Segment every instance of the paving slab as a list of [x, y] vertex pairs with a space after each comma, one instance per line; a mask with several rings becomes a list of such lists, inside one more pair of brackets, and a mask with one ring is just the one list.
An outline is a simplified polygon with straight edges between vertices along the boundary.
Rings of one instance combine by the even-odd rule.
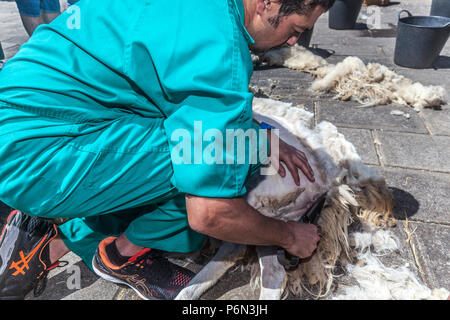
[[439, 109], [435, 109], [425, 108], [421, 113], [421, 115], [424, 120], [427, 127], [433, 135], [439, 135], [450, 136], [450, 105], [446, 105]]
[[410, 245], [407, 241], [408, 239], [408, 235], [405, 229], [404, 221], [398, 221], [396, 226], [388, 230], [393, 233], [394, 237], [398, 240], [398, 250], [393, 252], [379, 257], [383, 264], [392, 268], [395, 268], [407, 265], [409, 270], [411, 270], [417, 278], [425, 284], [426, 284], [422, 278], [418, 267], [415, 262], [414, 254]]
[[19, 50], [21, 46], [22, 45], [14, 45], [12, 46], [5, 49], [4, 48], [4, 52], [6, 60], [7, 60], [13, 57]]
[[450, 173], [450, 137], [442, 136], [434, 136], [419, 134], [414, 134], [399, 132], [395, 132], [375, 130], [375, 137], [379, 143], [379, 148], [381, 152], [382, 161], [388, 166], [395, 166], [407, 168], [424, 169], [432, 171], [438, 171]]
[[253, 292], [250, 287], [249, 283], [250, 277], [250, 272], [247, 270], [241, 270], [239, 266], [237, 266], [228, 271], [222, 279], [214, 286], [213, 290], [209, 290], [202, 296], [201, 300], [253, 300], [258, 299], [259, 292]]
[[282, 90], [285, 92], [290, 90], [292, 94], [302, 90], [308, 90], [313, 80], [313, 77], [306, 73], [280, 67], [257, 67], [254, 71], [251, 80], [250, 85], [255, 85], [268, 88], [272, 85], [274, 85], [274, 91]]
[[366, 45], [369, 39], [359, 36], [361, 31], [356, 30], [346, 31], [334, 30], [328, 29], [325, 35], [320, 33], [325, 33], [325, 30], [321, 31], [319, 26], [317, 31], [317, 35], [314, 39], [318, 39], [320, 35], [320, 41], [315, 41], [312, 39], [311, 43], [321, 48], [332, 50], [335, 56], [357, 56], [373, 58], [379, 57], [381, 55], [387, 55], [386, 52], [390, 53], [389, 49], [383, 49], [385, 48], [389, 48], [395, 45], [395, 38], [370, 38], [371, 46]]
[[71, 294], [59, 300], [113, 300], [117, 290], [117, 285], [109, 281], [103, 279], [99, 279], [88, 287], [81, 289], [83, 290], [78, 290]]
[[[395, 131], [419, 133], [427, 134], [428, 132], [423, 121], [419, 116], [412, 108], [394, 105], [369, 107], [365, 108], [361, 108], [359, 103], [355, 101], [341, 101], [337, 100], [321, 99], [317, 104], [317, 121], [328, 121], [339, 127], [371, 129], [379, 129]], [[392, 115], [391, 112], [396, 110], [401, 111], [405, 114], [409, 114], [410, 117]]]
[[256, 68], [251, 79], [250, 86], [257, 89], [261, 89], [267, 97], [276, 100], [292, 103], [295, 105], [302, 105], [310, 112], [314, 112], [315, 100], [311, 98], [310, 86], [313, 80], [313, 77], [306, 73], [298, 72], [289, 69], [277, 67], [259, 67], [261, 68]]
[[19, 49], [21, 44], [27, 41], [28, 37], [27, 33], [22, 25], [20, 16], [17, 9], [15, 2], [4, 1], [0, 1], [0, 41], [2, 44], [4, 50], [6, 59], [9, 59], [15, 55]]
[[412, 241], [414, 242], [418, 252], [417, 255], [423, 270], [424, 276], [429, 287], [434, 288], [439, 288], [443, 287], [450, 291], [450, 247], [449, 243], [450, 235], [450, 226], [423, 223], [419, 222], [410, 222], [410, 230], [414, 232]]
[[[35, 300], [48, 300], [71, 299], [77, 299], [74, 297], [82, 297], [79, 295], [85, 295], [85, 292], [91, 292], [96, 286], [103, 289], [94, 295], [100, 299], [109, 299], [112, 297], [111, 293], [111, 289], [103, 290], [106, 285], [104, 280], [100, 278], [90, 270], [78, 256], [72, 253], [69, 253], [61, 259], [63, 267], [59, 267], [54, 269], [49, 272], [46, 289], [41, 296], [35, 297], [31, 294], [28, 295], [26, 299]], [[108, 288], [116, 287], [118, 286], [113, 283], [108, 282]]]
[[[11, 47], [11, 44], [16, 45], [21, 45], [25, 43], [29, 39], [28, 34], [24, 33], [23, 34], [19, 33], [20, 34], [15, 34], [11, 33], [10, 37], [6, 38], [2, 40], [2, 44], [5, 43], [5, 47], [9, 47], [8, 46], [9, 43]], [[17, 27], [10, 27], [12, 31], [13, 30], [17, 30]]]
[[417, 170], [371, 166], [382, 176], [385, 177], [387, 183], [393, 194], [395, 201], [394, 212], [397, 219], [403, 220], [407, 218], [412, 221], [416, 221], [440, 224], [450, 224], [450, 174], [437, 173], [421, 170]]
[[[278, 100], [290, 103], [294, 105], [303, 106], [305, 110], [306, 110], [314, 114], [315, 114], [315, 112], [316, 101], [310, 97], [300, 94], [290, 94], [292, 95], [283, 96]], [[313, 117], [313, 121], [315, 121], [315, 115]]]
[[338, 131], [344, 135], [346, 139], [352, 143], [355, 147], [358, 154], [361, 158], [364, 163], [374, 165], [379, 165], [379, 162], [375, 147], [373, 138], [370, 130], [360, 129], [342, 128], [338, 128]]

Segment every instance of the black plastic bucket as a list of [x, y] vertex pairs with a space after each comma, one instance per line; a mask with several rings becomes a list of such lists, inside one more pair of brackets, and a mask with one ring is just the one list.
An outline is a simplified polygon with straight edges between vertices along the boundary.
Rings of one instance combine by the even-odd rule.
[[334, 29], [342, 30], [347, 29], [354, 29], [358, 16], [362, 6], [363, 0], [336, 0], [336, 1], [329, 11], [329, 28]]
[[313, 32], [314, 28], [314, 27], [310, 29], [303, 32], [300, 36], [297, 42], [297, 44], [307, 48], [309, 47]]
[[450, 17], [450, 0], [433, 0], [430, 12], [430, 16], [437, 16]]
[[[398, 24], [394, 58], [395, 64], [406, 67], [419, 69], [432, 67], [434, 62], [438, 57], [450, 35], [450, 18], [437, 16], [413, 16], [408, 10], [401, 10], [398, 16], [399, 18]], [[405, 12], [408, 14], [408, 17], [401, 18], [401, 14]]]

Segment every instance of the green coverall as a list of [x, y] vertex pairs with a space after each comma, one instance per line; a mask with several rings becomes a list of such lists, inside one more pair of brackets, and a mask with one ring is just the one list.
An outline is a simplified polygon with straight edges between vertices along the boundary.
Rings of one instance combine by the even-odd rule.
[[74, 218], [58, 227], [66, 246], [81, 257], [89, 267], [99, 242], [106, 237], [123, 233], [136, 245], [174, 252], [191, 252], [201, 248], [204, 236], [190, 229], [187, 218], [184, 195], [188, 193], [199, 196], [229, 198], [246, 194], [245, 181], [260, 166], [261, 158], [256, 165], [249, 162], [231, 164], [173, 163], [170, 153], [179, 142], [171, 139], [173, 132], [181, 128], [193, 133], [194, 121], [202, 121], [202, 130], [217, 129], [225, 135], [225, 130], [257, 128], [252, 119], [252, 94], [247, 91], [253, 68], [248, 46], [254, 42], [244, 27], [244, 8], [242, 0], [82, 0], [48, 25], [41, 25], [0, 73], [0, 201], [29, 214], [48, 218], [65, 217]]

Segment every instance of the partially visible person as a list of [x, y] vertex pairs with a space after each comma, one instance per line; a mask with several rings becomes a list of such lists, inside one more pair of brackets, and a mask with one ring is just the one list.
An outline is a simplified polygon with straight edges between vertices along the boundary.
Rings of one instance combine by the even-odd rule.
[[[58, 260], [71, 251], [80, 256], [89, 267], [103, 278], [129, 286], [144, 299], [174, 299], [193, 276], [193, 272], [172, 263], [164, 256], [165, 252], [187, 253], [200, 250], [206, 236], [235, 243], [279, 246], [302, 259], [311, 256], [321, 238], [315, 225], [292, 221], [288, 223], [262, 215], [245, 201], [246, 181], [263, 164], [260, 149], [257, 161], [251, 141], [242, 141], [243, 158], [221, 138], [211, 163], [209, 144], [199, 146], [198, 131], [230, 137], [230, 131], [246, 135], [247, 130], [255, 130], [258, 137], [261, 126], [252, 120], [252, 95], [248, 90], [253, 68], [249, 47], [257, 51], [265, 51], [285, 43], [293, 47], [304, 30], [311, 29], [319, 17], [330, 8], [335, 0], [266, 0], [190, 1], [82, 0], [76, 4], [83, 12], [83, 28], [71, 28], [67, 22], [69, 11], [50, 24], [39, 27], [31, 38], [7, 64], [0, 74], [0, 201], [13, 208], [0, 235], [0, 299], [21, 299], [33, 289], [40, 293], [48, 271], [59, 264]], [[304, 154], [279, 139], [280, 176], [290, 173], [296, 184], [300, 186], [300, 175], [314, 182], [314, 175]], [[59, 227], [40, 218], [72, 218]], [[187, 156], [188, 150], [209, 160], [185, 158], [179, 161], [180, 151]], [[181, 131], [187, 146], [177, 150]]]
[[[49, 23], [55, 19], [61, 12], [61, 8], [59, 0], [16, 0], [16, 2], [21, 18], [23, 24], [25, 29], [29, 36], [31, 36], [36, 28], [40, 25]], [[74, 3], [74, 0], [70, 1]]]

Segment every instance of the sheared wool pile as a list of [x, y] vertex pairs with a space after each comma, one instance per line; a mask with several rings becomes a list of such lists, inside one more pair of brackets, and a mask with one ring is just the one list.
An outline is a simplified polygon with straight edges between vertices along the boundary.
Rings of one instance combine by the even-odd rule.
[[417, 112], [426, 107], [439, 106], [444, 103], [444, 88], [440, 86], [425, 86], [420, 83], [411, 80], [394, 72], [385, 66], [377, 63], [370, 63], [365, 65], [363, 61], [357, 57], [348, 57], [337, 64], [328, 64], [326, 60], [301, 46], [296, 45], [292, 47], [284, 47], [268, 51], [262, 59], [269, 65], [282, 66], [299, 71], [306, 72], [317, 78], [312, 84], [311, 89], [316, 92], [331, 92], [336, 93], [335, 98], [346, 101], [351, 99], [360, 102], [364, 107], [394, 103], [413, 107]]

